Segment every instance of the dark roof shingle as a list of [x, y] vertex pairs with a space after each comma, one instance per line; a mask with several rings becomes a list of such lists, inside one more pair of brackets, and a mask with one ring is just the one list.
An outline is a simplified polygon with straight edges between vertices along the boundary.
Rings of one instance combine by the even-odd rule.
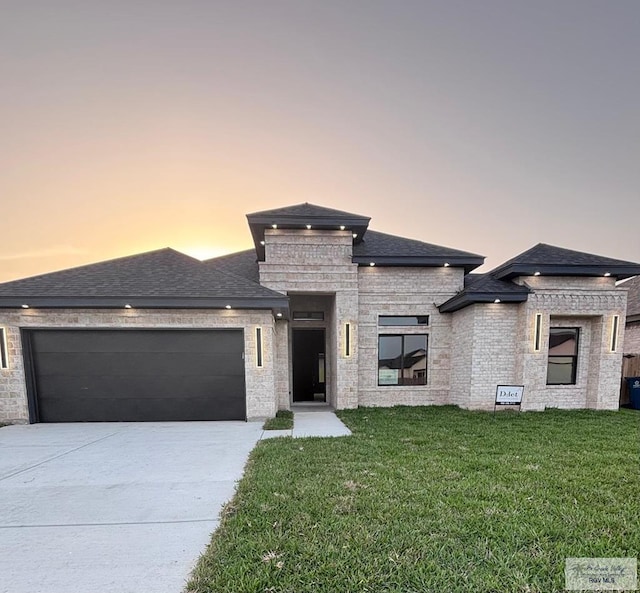
[[204, 263], [216, 269], [226, 271], [254, 282], [259, 283], [259, 267], [255, 250], [252, 249], [229, 254], [206, 260]]
[[217, 269], [198, 260], [169, 248], [88, 265], [0, 284], [0, 305], [7, 305], [16, 299], [43, 300], [53, 303], [57, 300], [82, 299], [88, 302], [106, 302], [110, 299], [179, 299], [188, 301], [202, 299], [238, 299], [243, 301], [280, 300], [286, 297], [239, 276]]
[[490, 272], [495, 278], [511, 278], [521, 275], [531, 275], [538, 270], [543, 275], [600, 276], [607, 273], [614, 277], [626, 278], [640, 273], [640, 264], [554, 246], [541, 243], [518, 255], [497, 267]]

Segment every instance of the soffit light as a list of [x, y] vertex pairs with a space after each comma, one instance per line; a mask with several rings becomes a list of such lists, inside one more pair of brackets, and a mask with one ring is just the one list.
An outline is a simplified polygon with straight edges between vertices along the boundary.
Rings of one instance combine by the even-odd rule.
[[444, 267], [448, 267], [451, 265], [447, 262], [445, 262], [444, 265]]
[[357, 236], [357, 233], [353, 233], [352, 236], [354, 239], [357, 238], [358, 234]]
[[308, 230], [311, 230], [312, 226], [311, 224], [307, 224], [305, 225]]
[[124, 305], [124, 308], [127, 309], [131, 309], [132, 307], [131, 305], [127, 303], [127, 304]]
[[284, 315], [280, 312], [279, 312], [275, 315], [280, 318], [281, 317]]
[[494, 303], [500, 303], [501, 301], [501, 299], [497, 298], [494, 300]]
[[277, 224], [273, 223], [275, 224], [273, 224], [270, 226], [274, 229], [277, 229]]
[[534, 274], [534, 276], [540, 276], [541, 273], [539, 271], [535, 271]]
[[229, 310], [230, 309], [232, 308], [231, 305], [225, 305], [225, 309]]
[[27, 309], [31, 307], [29, 305], [25, 303], [26, 304], [22, 304], [21, 306], [23, 309]]
[[610, 272], [606, 272], [604, 275], [604, 277], [610, 277], [611, 275], [611, 273]]
[[261, 246], [264, 246], [265, 245], [265, 241], [263, 240], [261, 240], [260, 243]]
[[344, 226], [346, 225], [340, 225], [340, 227], [339, 227], [341, 231], [344, 231], [346, 227]]
[[375, 262], [371, 262], [370, 261], [369, 266], [373, 267], [377, 264]]

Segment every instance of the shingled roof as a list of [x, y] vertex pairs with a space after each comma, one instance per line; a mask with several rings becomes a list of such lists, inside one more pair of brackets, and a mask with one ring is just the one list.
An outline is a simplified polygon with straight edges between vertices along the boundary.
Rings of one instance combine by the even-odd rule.
[[172, 249], [167, 248], [159, 250], [65, 270], [0, 284], [0, 307], [18, 307], [24, 304], [36, 307], [121, 307], [128, 303], [133, 307], [187, 307], [220, 308], [229, 305], [234, 308], [272, 308], [285, 309], [288, 305], [287, 297], [249, 280], [216, 268]]
[[484, 263], [484, 257], [476, 254], [415, 240], [369, 230], [361, 243], [353, 245], [353, 263], [366, 264], [373, 262], [378, 265], [425, 266], [442, 266], [447, 264], [453, 267], [464, 267], [466, 272], [473, 270]]
[[441, 313], [456, 311], [474, 303], [491, 303], [495, 301], [517, 303], [526, 301], [531, 290], [525, 286], [516, 284], [510, 281], [497, 279], [490, 273], [483, 274], [468, 274], [464, 279], [464, 289], [438, 307]]
[[621, 279], [640, 274], [640, 264], [558, 247], [542, 243], [540, 243], [502, 264], [490, 272], [495, 278], [508, 279], [520, 276], [534, 275], [538, 271], [540, 275], [557, 276], [601, 276], [606, 275]]
[[367, 230], [370, 217], [307, 203], [295, 205], [248, 214], [247, 218], [252, 235], [258, 259], [262, 261], [265, 257], [263, 242], [266, 229], [276, 226], [282, 229], [306, 229], [309, 224], [314, 230], [343, 230], [351, 232], [354, 236], [354, 243], [361, 241]]
[[229, 272], [254, 282], [259, 283], [259, 267], [255, 250], [251, 249], [213, 258], [205, 261], [205, 263], [213, 268]]

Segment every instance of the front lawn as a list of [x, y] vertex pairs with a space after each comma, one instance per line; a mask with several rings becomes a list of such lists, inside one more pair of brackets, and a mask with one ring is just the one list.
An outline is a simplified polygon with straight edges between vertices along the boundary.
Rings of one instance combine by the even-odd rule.
[[275, 417], [267, 419], [264, 424], [263, 427], [264, 430], [289, 430], [293, 428], [293, 412], [286, 410], [278, 410]]
[[506, 592], [549, 593], [563, 590], [565, 557], [637, 557], [640, 546], [639, 414], [635, 412], [549, 411], [542, 413], [474, 413], [451, 407], [372, 409], [345, 410], [338, 414], [354, 432], [353, 437], [267, 440], [256, 446], [234, 500], [226, 508], [221, 526], [194, 572], [187, 591], [197, 593], [341, 593]]

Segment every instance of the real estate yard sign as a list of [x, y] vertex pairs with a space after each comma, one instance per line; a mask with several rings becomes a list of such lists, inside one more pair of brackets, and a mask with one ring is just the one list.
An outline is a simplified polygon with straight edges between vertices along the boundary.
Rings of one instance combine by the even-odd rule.
[[524, 385], [498, 385], [496, 391], [496, 396], [494, 406], [494, 414], [495, 412], [496, 406], [503, 405], [514, 405], [521, 406], [524, 389]]

